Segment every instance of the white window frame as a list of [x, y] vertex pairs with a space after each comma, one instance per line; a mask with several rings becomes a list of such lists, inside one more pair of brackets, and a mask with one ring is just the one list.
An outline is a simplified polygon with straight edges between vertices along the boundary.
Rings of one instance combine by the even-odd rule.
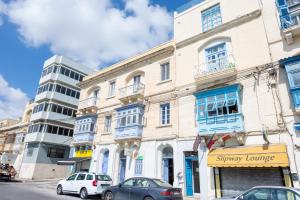
[[108, 97], [112, 97], [115, 96], [116, 90], [116, 80], [111, 80], [110, 82], [109, 80], [109, 84], [108, 88], [109, 86], [108, 91]]
[[160, 71], [161, 75], [160, 77], [160, 81], [166, 81], [170, 80], [170, 62], [168, 61], [166, 62], [164, 62], [160, 64]]
[[[167, 125], [171, 124], [171, 107], [170, 102], [168, 102], [160, 104], [160, 125]], [[165, 106], [168, 106], [168, 109], [164, 109]]]

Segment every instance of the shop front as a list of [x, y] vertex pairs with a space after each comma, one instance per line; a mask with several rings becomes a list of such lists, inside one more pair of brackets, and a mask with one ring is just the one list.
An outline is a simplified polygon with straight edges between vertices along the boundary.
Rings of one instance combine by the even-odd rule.
[[292, 187], [291, 177], [290, 179], [289, 161], [286, 146], [284, 145], [267, 145], [265, 146], [251, 146], [228, 148], [220, 148], [210, 151], [208, 155], [208, 166], [213, 167], [215, 184], [216, 197], [231, 197], [236, 195], [255, 186], [263, 185], [284, 186]]

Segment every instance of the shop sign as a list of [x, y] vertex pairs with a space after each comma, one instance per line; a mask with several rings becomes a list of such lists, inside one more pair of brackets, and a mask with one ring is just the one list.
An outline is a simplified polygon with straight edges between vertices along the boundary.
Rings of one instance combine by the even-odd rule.
[[287, 153], [285, 145], [270, 145], [268, 146], [264, 146], [236, 148], [228, 148], [216, 149], [211, 151], [208, 156], [208, 166], [215, 167], [289, 167], [289, 162]]
[[92, 157], [92, 150], [80, 150], [75, 152], [75, 157], [78, 158], [87, 158]]

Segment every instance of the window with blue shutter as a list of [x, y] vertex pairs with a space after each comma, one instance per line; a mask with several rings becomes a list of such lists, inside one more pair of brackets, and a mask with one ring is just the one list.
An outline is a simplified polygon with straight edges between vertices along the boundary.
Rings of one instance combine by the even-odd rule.
[[216, 5], [203, 11], [202, 10], [201, 16], [202, 14], [202, 28], [203, 32], [207, 31], [222, 24], [222, 18], [221, 14], [220, 5], [218, 5], [220, 4]]
[[295, 56], [297, 57], [292, 57], [288, 59], [285, 60], [284, 63], [288, 78], [290, 89], [291, 96], [292, 96], [295, 108], [296, 109], [300, 109], [300, 56]]
[[202, 134], [226, 133], [233, 132], [239, 132], [244, 130], [243, 125], [243, 120], [240, 102], [240, 85], [233, 85], [227, 87], [201, 92], [195, 93], [196, 99], [197, 121], [199, 133]]

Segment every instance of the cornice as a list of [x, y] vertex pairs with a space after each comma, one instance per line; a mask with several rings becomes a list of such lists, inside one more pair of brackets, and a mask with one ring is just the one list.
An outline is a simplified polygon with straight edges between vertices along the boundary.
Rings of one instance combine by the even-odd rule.
[[261, 16], [261, 9], [257, 9], [257, 10], [230, 21], [212, 29], [208, 31], [201, 33], [189, 38], [184, 40], [177, 43], [176, 44], [176, 48], [181, 48], [193, 43], [211, 36], [224, 31], [232, 28], [239, 25], [250, 21], [260, 16]]

